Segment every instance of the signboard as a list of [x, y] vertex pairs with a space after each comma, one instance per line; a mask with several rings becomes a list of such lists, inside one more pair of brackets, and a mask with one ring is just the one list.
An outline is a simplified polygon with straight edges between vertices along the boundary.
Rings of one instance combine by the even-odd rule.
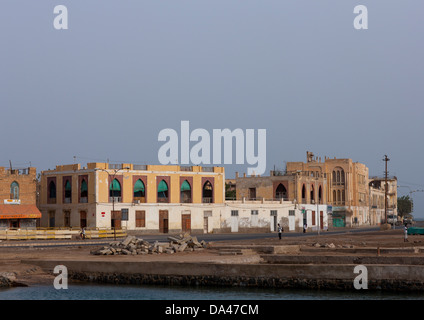
[[332, 209], [333, 209], [332, 205], [328, 205], [327, 208], [327, 213], [332, 213]]
[[105, 216], [105, 212], [101, 212], [101, 217], [104, 218]]
[[19, 204], [22, 202], [18, 199], [4, 199], [4, 204]]

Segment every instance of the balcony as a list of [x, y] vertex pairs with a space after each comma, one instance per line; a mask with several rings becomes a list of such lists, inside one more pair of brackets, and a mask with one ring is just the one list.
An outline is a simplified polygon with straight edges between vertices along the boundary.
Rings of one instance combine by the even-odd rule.
[[120, 202], [122, 201], [122, 197], [109, 197], [109, 202]]
[[212, 198], [213, 197], [203, 197], [202, 199], [202, 203], [213, 203]]
[[70, 204], [72, 201], [73, 200], [69, 197], [65, 197], [64, 199], [64, 203], [66, 204]]
[[86, 197], [81, 197], [80, 199], [80, 203], [88, 203], [88, 198]]

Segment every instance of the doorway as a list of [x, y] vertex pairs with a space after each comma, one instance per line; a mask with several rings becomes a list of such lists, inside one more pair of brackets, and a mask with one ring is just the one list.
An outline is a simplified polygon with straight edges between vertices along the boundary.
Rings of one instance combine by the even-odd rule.
[[159, 232], [162, 233], [168, 233], [168, 210], [159, 210]]
[[191, 232], [191, 214], [182, 214], [182, 232]]

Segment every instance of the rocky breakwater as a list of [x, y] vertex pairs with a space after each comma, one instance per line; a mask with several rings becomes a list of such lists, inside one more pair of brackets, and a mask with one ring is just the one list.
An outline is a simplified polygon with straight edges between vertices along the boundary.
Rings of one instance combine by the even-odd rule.
[[134, 236], [128, 236], [122, 241], [116, 241], [112, 242], [108, 245], [91, 251], [91, 254], [96, 255], [132, 255], [155, 254], [173, 254], [179, 252], [184, 252], [202, 250], [208, 247], [208, 244], [203, 240], [199, 242], [196, 237], [186, 233], [175, 236], [168, 236], [168, 242], [161, 242], [155, 241], [154, 244]]

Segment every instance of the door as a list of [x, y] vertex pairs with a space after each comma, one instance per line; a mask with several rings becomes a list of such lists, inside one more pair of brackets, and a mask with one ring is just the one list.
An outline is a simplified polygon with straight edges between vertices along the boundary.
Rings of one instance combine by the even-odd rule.
[[115, 229], [121, 229], [121, 211], [112, 211], [111, 214], [111, 227]]
[[204, 217], [204, 225], [203, 229], [204, 233], [208, 233], [208, 217]]
[[323, 211], [320, 211], [320, 229], [323, 229], [324, 225], [323, 215]]
[[168, 233], [168, 210], [159, 210], [159, 232], [164, 233]]
[[191, 214], [182, 214], [182, 232], [191, 232]]
[[[289, 231], [294, 231], [295, 229], [295, 215], [290, 213], [289, 214]], [[292, 211], [291, 209], [290, 211]]]
[[80, 227], [82, 228], [86, 228], [87, 226], [86, 213], [85, 211], [81, 211], [80, 214]]

